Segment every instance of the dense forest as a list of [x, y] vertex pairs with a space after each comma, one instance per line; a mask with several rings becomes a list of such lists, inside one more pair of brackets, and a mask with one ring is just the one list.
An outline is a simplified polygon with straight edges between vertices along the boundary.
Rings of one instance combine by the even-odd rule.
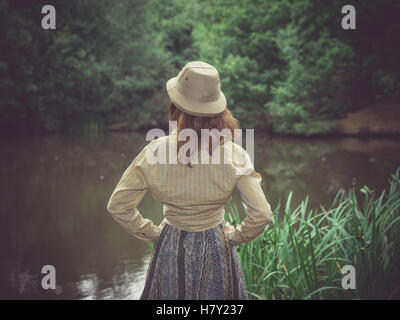
[[[229, 107], [244, 127], [257, 127], [280, 133], [309, 134], [329, 132], [331, 128], [329, 120], [340, 117], [354, 110], [388, 99], [400, 99], [400, 1], [394, 0], [368, 1], [352, 0], [351, 4], [356, 8], [356, 30], [344, 30], [341, 25], [343, 5], [350, 3], [339, 0], [184, 0], [118, 0], [54, 0], [50, 1], [0, 0], [0, 109], [0, 122], [2, 131], [44, 132], [61, 132], [78, 130], [88, 126], [99, 128], [128, 128], [135, 129], [166, 125], [168, 99], [164, 83], [172, 77], [190, 60], [203, 60], [213, 65], [219, 70], [222, 89], [227, 97]], [[41, 9], [46, 3], [56, 7], [56, 30], [44, 30], [41, 25], [42, 16]]]

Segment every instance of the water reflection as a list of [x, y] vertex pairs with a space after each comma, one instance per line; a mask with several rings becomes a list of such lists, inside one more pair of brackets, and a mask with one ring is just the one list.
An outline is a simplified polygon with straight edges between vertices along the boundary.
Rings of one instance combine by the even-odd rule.
[[100, 299], [121, 299], [138, 300], [143, 290], [147, 268], [150, 258], [150, 253], [147, 253], [139, 264], [133, 263], [129, 260], [120, 261], [120, 263], [115, 269], [110, 279], [100, 279], [98, 275], [94, 273], [92, 274], [82, 275], [80, 280], [76, 282], [76, 286], [79, 299], [89, 300]]
[[[123, 172], [146, 142], [143, 133], [111, 134], [99, 137], [53, 136], [28, 136], [1, 138], [1, 180], [0, 189], [2, 196], [0, 222], [0, 298], [39, 299], [138, 299], [142, 291], [150, 253], [146, 244], [124, 232], [105, 210], [108, 198]], [[316, 207], [321, 204], [328, 204], [338, 190], [367, 185], [380, 191], [385, 187], [389, 175], [400, 163], [400, 145], [397, 140], [385, 139], [315, 139], [273, 138], [256, 135], [255, 158], [255, 167], [263, 176], [263, 188], [272, 206], [285, 199], [290, 190], [294, 190], [294, 202], [300, 202], [306, 195], [310, 195], [310, 205]], [[147, 193], [139, 207], [145, 216], [157, 223], [162, 221], [161, 206]], [[54, 265], [57, 272], [57, 290], [44, 291], [41, 287], [41, 268], [47, 264]], [[236, 193], [233, 201], [239, 200]]]
[[120, 261], [113, 271], [110, 277], [102, 277], [98, 274], [94, 273], [80, 275], [78, 281], [72, 282], [68, 282], [61, 284], [57, 284], [56, 290], [47, 292], [41, 288], [41, 276], [40, 272], [29, 270], [18, 270], [10, 272], [8, 276], [9, 283], [10, 295], [1, 298], [18, 298], [27, 299], [31, 298], [48, 299], [81, 299], [85, 300], [104, 299], [139, 299], [144, 287], [145, 276], [150, 258], [150, 254], [148, 252], [139, 263], [133, 263], [129, 260]]

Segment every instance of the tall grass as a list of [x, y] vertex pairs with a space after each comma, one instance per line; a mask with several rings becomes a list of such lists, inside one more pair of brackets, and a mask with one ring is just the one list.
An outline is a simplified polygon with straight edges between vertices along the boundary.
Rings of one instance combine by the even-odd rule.
[[[348, 192], [339, 192], [329, 208], [322, 207], [316, 211], [308, 208], [308, 197], [298, 206], [293, 209], [291, 203], [292, 193], [290, 193], [284, 207], [279, 204], [275, 209], [273, 221], [256, 240], [236, 247], [243, 268], [249, 296], [254, 299], [389, 299], [398, 297], [400, 290], [399, 276], [400, 238], [400, 167], [391, 177], [389, 190], [378, 195], [367, 187], [362, 187], [357, 200], [357, 193], [353, 188]], [[356, 289], [343, 289], [342, 280], [345, 275], [341, 272], [344, 265], [351, 265], [355, 267]], [[244, 214], [245, 206], [233, 206], [226, 219], [234, 225], [240, 224], [240, 216]]]

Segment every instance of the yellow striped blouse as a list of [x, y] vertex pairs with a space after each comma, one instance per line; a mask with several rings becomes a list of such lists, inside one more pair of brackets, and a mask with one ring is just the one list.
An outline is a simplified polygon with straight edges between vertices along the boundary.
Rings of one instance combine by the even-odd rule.
[[[176, 150], [176, 135], [170, 135], [154, 140], [148, 144], [132, 162], [123, 174], [108, 202], [107, 210], [122, 227], [138, 238], [148, 242], [156, 243], [162, 229], [150, 220], [143, 217], [136, 207], [149, 189], [154, 198], [163, 203], [163, 213], [167, 224], [191, 232], [197, 232], [215, 227], [223, 221], [225, 212], [224, 207], [231, 199], [234, 188], [237, 188], [246, 207], [246, 217], [234, 231], [227, 232], [227, 237], [231, 245], [235, 245], [253, 240], [260, 235], [272, 217], [271, 207], [266, 199], [260, 184], [261, 176], [254, 169], [248, 154], [242, 147], [233, 142], [226, 142], [219, 146], [221, 159], [217, 164], [210, 162], [209, 164], [199, 161], [191, 161], [190, 166], [179, 163], [171, 163], [174, 157], [167, 153], [165, 164], [149, 160], [149, 155], [157, 157], [161, 151]], [[208, 151], [201, 150], [201, 154]]]

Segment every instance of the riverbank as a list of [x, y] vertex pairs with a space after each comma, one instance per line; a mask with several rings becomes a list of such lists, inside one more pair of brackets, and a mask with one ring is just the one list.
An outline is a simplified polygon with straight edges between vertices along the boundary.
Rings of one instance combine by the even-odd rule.
[[[311, 137], [339, 137], [343, 136], [356, 137], [365, 137], [400, 136], [400, 102], [385, 102], [383, 103], [375, 104], [348, 114], [343, 119], [333, 119], [325, 121], [334, 124], [332, 131], [324, 134], [315, 134], [311, 136], [306, 135], [288, 134], [282, 134], [268, 131], [263, 128], [259, 128], [259, 130], [277, 137], [281, 136], [300, 137], [310, 138]], [[134, 128], [127, 120], [119, 123], [115, 123], [106, 127], [106, 131], [146, 131], [152, 128], [161, 127], [167, 133], [169, 129], [155, 122], [151, 122]]]
[[352, 113], [349, 113], [344, 119], [336, 120], [334, 132], [339, 134], [355, 136], [356, 135], [400, 135], [400, 103], [389, 102], [378, 105], [374, 105]]
[[[291, 137], [303, 139], [316, 138], [364, 137], [369, 138], [392, 137], [396, 138], [400, 137], [400, 102], [382, 102], [348, 113], [345, 117], [338, 119], [328, 119], [324, 121], [330, 125], [333, 125], [331, 131], [324, 133], [318, 133], [310, 135], [302, 134], [286, 134], [273, 132], [269, 126], [261, 127], [256, 127], [256, 132], [259, 134], [277, 137]], [[105, 133], [120, 132], [146, 132], [151, 129], [156, 128], [162, 128], [167, 135], [169, 131], [165, 110], [165, 119], [162, 123], [152, 120], [138, 125], [136, 120], [128, 119], [106, 124], [106, 120], [94, 120], [87, 122], [63, 127], [65, 129], [45, 130], [36, 126], [33, 131], [28, 128], [19, 130], [17, 125], [13, 129], [7, 128], [3, 128], [1, 135], [5, 136], [16, 135], [28, 135], [35, 134], [39, 135], [56, 134], [64, 134], [93, 135], [97, 136]]]

